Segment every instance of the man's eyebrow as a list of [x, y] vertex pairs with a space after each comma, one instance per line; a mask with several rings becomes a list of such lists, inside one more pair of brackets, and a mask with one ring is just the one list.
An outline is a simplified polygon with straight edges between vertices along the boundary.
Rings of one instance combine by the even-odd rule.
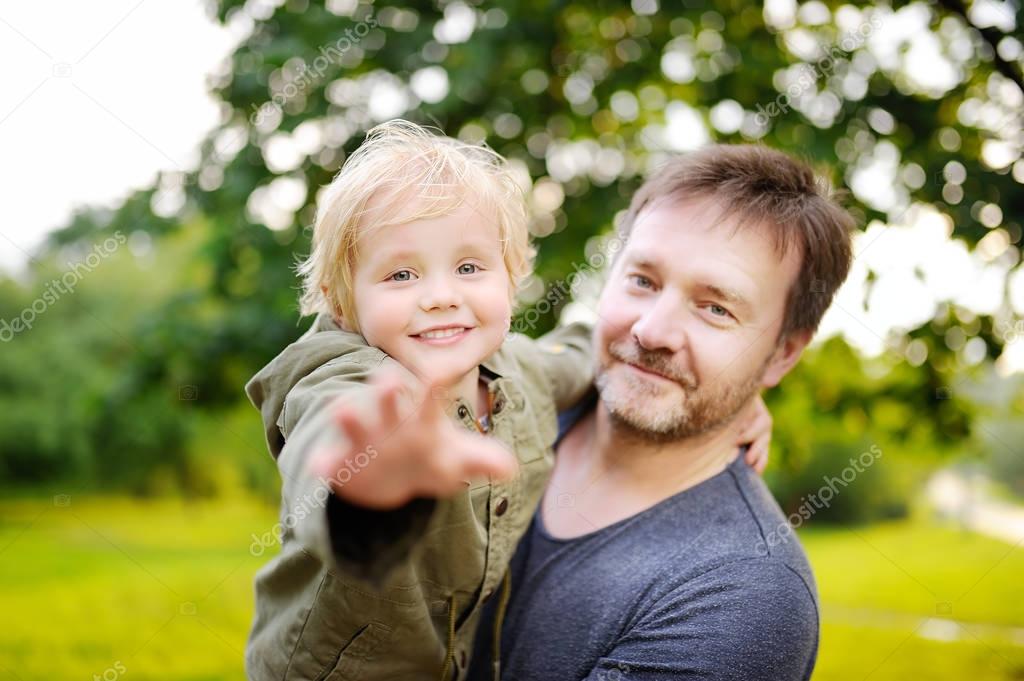
[[[697, 288], [723, 301], [750, 310], [751, 304], [744, 295], [733, 289], [708, 282], [697, 282]], [[630, 258], [630, 266], [649, 271], [660, 271], [660, 260], [657, 256], [646, 253], [639, 253]]]
[[734, 290], [709, 283], [701, 283], [697, 287], [724, 301], [749, 308], [748, 300], [741, 294]]
[[659, 269], [659, 262], [656, 258], [646, 254], [637, 254], [627, 259], [631, 265], [640, 269], [655, 270]]

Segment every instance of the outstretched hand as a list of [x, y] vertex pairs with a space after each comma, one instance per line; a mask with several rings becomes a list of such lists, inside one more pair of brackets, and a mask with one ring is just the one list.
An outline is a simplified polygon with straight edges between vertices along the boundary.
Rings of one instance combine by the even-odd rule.
[[333, 492], [345, 501], [362, 507], [383, 510], [398, 508], [417, 497], [448, 497], [465, 489], [468, 480], [475, 478], [509, 479], [517, 473], [516, 458], [499, 441], [468, 431], [451, 420], [443, 411], [449, 401], [443, 390], [431, 385], [411, 390], [404, 388], [397, 375], [390, 374], [373, 380], [357, 399], [342, 397], [332, 405], [332, 423], [341, 435], [338, 444], [319, 450], [310, 462], [311, 472], [328, 480]]

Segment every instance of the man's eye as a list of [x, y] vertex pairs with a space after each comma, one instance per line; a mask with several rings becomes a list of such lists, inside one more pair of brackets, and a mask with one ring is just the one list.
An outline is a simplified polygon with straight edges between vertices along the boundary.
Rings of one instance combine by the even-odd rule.
[[400, 270], [391, 275], [388, 279], [393, 281], [400, 282], [406, 282], [412, 280], [412, 273], [408, 270]]
[[458, 267], [457, 272], [460, 274], [466, 275], [473, 274], [479, 271], [479, 267], [475, 264], [471, 263], [464, 263]]
[[635, 274], [629, 276], [632, 283], [641, 288], [649, 288], [653, 287], [652, 281], [643, 275]]
[[726, 318], [731, 317], [731, 313], [725, 308], [716, 304], [712, 304], [707, 307], [712, 314], [712, 315], [717, 317]]

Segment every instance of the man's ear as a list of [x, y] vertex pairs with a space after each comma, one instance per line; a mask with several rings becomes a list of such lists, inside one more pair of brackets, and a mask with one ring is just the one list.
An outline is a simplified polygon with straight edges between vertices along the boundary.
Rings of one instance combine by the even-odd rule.
[[812, 339], [812, 332], [807, 330], [791, 332], [784, 337], [776, 348], [775, 352], [769, 360], [762, 378], [762, 387], [769, 388], [776, 386], [797, 362], [803, 350]]

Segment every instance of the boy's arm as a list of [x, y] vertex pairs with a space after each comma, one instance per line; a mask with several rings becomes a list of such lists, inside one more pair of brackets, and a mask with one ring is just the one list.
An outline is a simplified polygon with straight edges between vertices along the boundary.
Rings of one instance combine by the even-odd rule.
[[[411, 554], [417, 541], [429, 524], [438, 502], [432, 499], [415, 499], [394, 510], [373, 510], [350, 504], [335, 495], [327, 479], [311, 472], [310, 463], [315, 453], [338, 442], [339, 436], [332, 422], [330, 407], [334, 391], [323, 385], [324, 398], [307, 407], [291, 427], [277, 462], [282, 478], [282, 496], [285, 513], [283, 521], [304, 548], [343, 573], [367, 580], [384, 575], [396, 567], [401, 560]], [[354, 460], [351, 468], [358, 469]]]
[[[426, 389], [409, 391], [408, 376], [393, 366], [394, 371], [354, 390], [350, 385], [338, 386], [339, 381], [350, 381], [352, 377], [333, 377], [290, 398], [282, 418], [286, 444], [278, 460], [284, 481], [283, 498], [293, 518], [295, 537], [311, 551], [350, 575], [378, 580], [411, 556], [419, 539], [423, 537], [439, 500], [465, 489], [464, 479], [489, 475], [499, 479], [515, 474], [515, 458], [497, 443], [460, 429], [444, 414], [441, 397]], [[288, 419], [297, 412], [294, 425]]]
[[559, 412], [576, 405], [586, 394], [593, 384], [594, 369], [592, 339], [592, 325], [582, 322], [577, 322], [559, 327], [537, 339], [535, 360], [550, 384], [556, 408]]
[[[413, 500], [404, 507], [388, 511], [371, 511], [343, 502], [332, 493], [328, 482], [310, 471], [310, 462], [314, 453], [338, 441], [339, 437], [332, 423], [330, 405], [341, 395], [356, 399], [370, 377], [371, 368], [378, 369], [381, 361], [347, 361], [340, 359], [315, 371], [294, 386], [285, 399], [284, 407], [275, 420], [271, 414], [268, 423], [267, 438], [282, 478], [282, 522], [285, 533], [293, 535], [306, 550], [345, 573], [361, 577], [382, 573], [395, 566], [395, 556], [408, 555], [416, 538], [430, 522], [436, 503], [432, 500]], [[254, 382], [247, 387], [251, 398], [263, 400], [262, 387]]]

